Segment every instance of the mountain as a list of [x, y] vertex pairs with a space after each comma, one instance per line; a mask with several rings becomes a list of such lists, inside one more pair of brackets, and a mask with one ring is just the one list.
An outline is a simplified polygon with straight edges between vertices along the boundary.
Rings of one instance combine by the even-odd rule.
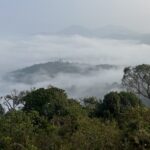
[[103, 27], [95, 29], [90, 29], [80, 26], [71, 26], [58, 32], [57, 33], [57, 34], [68, 35], [76, 35], [74, 34], [85, 36], [90, 36], [104, 38], [116, 38], [114, 37], [118, 38], [120, 37], [124, 38], [135, 35], [137, 36], [139, 34], [135, 32], [123, 27], [119, 26], [108, 25]]
[[106, 64], [94, 65], [84, 64], [76, 63], [72, 63], [60, 61], [56, 61], [54, 62], [49, 62], [41, 64], [37, 64], [32, 66], [17, 70], [9, 73], [5, 76], [5, 80], [13, 81], [16, 82], [20, 82], [24, 83], [31, 84], [38, 82], [40, 82], [44, 80], [48, 80], [54, 78], [59, 74], [70, 74], [81, 75], [85, 76], [90, 74], [104, 70], [114, 69], [118, 67], [116, 66]]
[[93, 31], [87, 28], [80, 26], [76, 26], [78, 25], [74, 26], [76, 25], [72, 26], [71, 26], [62, 30], [57, 32], [56, 34], [65, 35], [79, 35], [88, 36], [92, 36], [93, 35]]
[[108, 25], [103, 27], [95, 29], [90, 29], [80, 26], [71, 26], [60, 31], [55, 33], [55, 34], [60, 35], [64, 35], [68, 36], [75, 35], [79, 35], [89, 37], [104, 38], [108, 39], [125, 40], [133, 40], [141, 43], [150, 44], [150, 35], [149, 33], [145, 34], [139, 33], [128, 29], [124, 27], [120, 26], [119, 26]]

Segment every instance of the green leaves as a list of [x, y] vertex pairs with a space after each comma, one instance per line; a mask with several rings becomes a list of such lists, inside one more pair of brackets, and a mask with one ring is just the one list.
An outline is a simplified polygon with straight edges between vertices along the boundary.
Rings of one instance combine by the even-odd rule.
[[123, 85], [127, 90], [139, 95], [147, 99], [150, 99], [150, 65], [142, 64], [144, 65], [140, 65], [133, 67], [128, 67], [124, 69], [124, 75], [122, 79], [122, 83]]
[[47, 89], [42, 88], [28, 92], [20, 99], [24, 106], [22, 110], [16, 110], [14, 109], [3, 113], [3, 108], [0, 117], [0, 149], [5, 150], [69, 150], [67, 149], [76, 150], [76, 149], [83, 150], [100, 150], [98, 149], [106, 150], [149, 149], [150, 147], [150, 124], [149, 126], [150, 118], [150, 109], [142, 105], [140, 100], [133, 93], [123, 92], [111, 92], [106, 95], [102, 102], [98, 99], [93, 97], [85, 98], [81, 103], [76, 100], [68, 98], [64, 90], [59, 89], [57, 88], [51, 87]]
[[54, 116], [52, 115], [65, 115], [67, 114], [67, 110], [68, 102], [66, 93], [62, 90], [57, 88], [51, 87], [52, 88], [44, 89], [45, 88], [38, 89], [29, 93], [22, 99], [25, 103], [24, 110], [28, 111], [33, 110], [38, 111], [40, 115], [43, 115], [48, 117], [51, 118]]
[[113, 118], [111, 119], [119, 117], [119, 115], [125, 111], [134, 107], [142, 106], [142, 104], [138, 97], [132, 93], [124, 92], [119, 92], [121, 93], [115, 92], [111, 92], [107, 94], [106, 94], [102, 103], [97, 104], [97, 106], [95, 110], [95, 115], [101, 117], [108, 118], [110, 118], [108, 119]]

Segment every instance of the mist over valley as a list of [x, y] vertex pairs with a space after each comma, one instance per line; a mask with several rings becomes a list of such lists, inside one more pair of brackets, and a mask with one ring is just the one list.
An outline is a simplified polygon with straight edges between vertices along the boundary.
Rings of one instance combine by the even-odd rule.
[[70, 96], [75, 97], [86, 97], [91, 95], [99, 97], [103, 97], [108, 91], [117, 90], [121, 89], [121, 81], [124, 67], [146, 63], [146, 64], [150, 63], [149, 57], [150, 55], [149, 34], [142, 36], [139, 34], [124, 28], [116, 26], [107, 26], [100, 29], [98, 33], [79, 26], [73, 26], [53, 34], [38, 34], [30, 36], [2, 39], [0, 39], [0, 49], [4, 50], [0, 52], [1, 56], [3, 56], [0, 61], [1, 75], [1, 95], [9, 92], [14, 89], [20, 90], [29, 89], [33, 87], [46, 87], [50, 85], [56, 86], [65, 89]]

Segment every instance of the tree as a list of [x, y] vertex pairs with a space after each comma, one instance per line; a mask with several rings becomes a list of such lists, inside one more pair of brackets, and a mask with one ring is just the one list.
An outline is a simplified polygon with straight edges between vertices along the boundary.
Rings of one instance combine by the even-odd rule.
[[0, 105], [0, 115], [4, 115], [5, 111], [5, 110], [1, 104]]
[[27, 111], [29, 111], [34, 110], [39, 112], [41, 116], [42, 115], [46, 116], [52, 119], [53, 115], [63, 115], [67, 114], [67, 110], [68, 102], [67, 95], [64, 90], [53, 87], [51, 87], [47, 89], [41, 88], [34, 91], [32, 91], [25, 96], [24, 96], [22, 100], [23, 100], [25, 104], [23, 109]]
[[100, 149], [105, 150], [125, 150], [129, 149], [148, 150], [150, 149], [150, 124], [149, 126], [150, 118], [150, 108], [142, 105], [138, 97], [134, 94], [130, 92], [111, 92], [105, 95], [103, 102], [93, 97], [84, 98], [82, 103], [74, 99], [68, 99], [67, 95], [64, 90], [53, 87], [50, 87], [46, 89], [42, 88], [33, 90], [25, 94], [20, 100], [24, 105], [23, 109], [14, 109], [10, 111], [3, 112], [3, 108], [0, 104], [0, 150], [55, 150], [67, 150], [69, 149], [74, 150], [79, 149], [96, 150]]
[[142, 64], [144, 65], [140, 65], [133, 67], [128, 67], [124, 69], [124, 75], [122, 79], [122, 83], [123, 85], [127, 90], [139, 95], [140, 96], [144, 97], [150, 100], [150, 65]]
[[121, 129], [123, 134], [122, 137], [123, 145], [123, 149], [132, 149], [145, 150], [149, 150], [150, 148], [150, 130], [149, 126], [150, 118], [149, 112], [150, 114], [150, 109], [148, 109], [145, 107], [135, 107], [137, 108], [130, 109], [125, 111], [125, 113], [121, 114], [119, 120], [119, 125]]
[[100, 100], [95, 97], [87, 97], [83, 99], [81, 99], [81, 103], [82, 102], [84, 107], [91, 109], [94, 109], [95, 108], [97, 104]]
[[34, 127], [32, 122], [34, 122], [33, 119], [33, 117], [27, 115], [26, 113], [18, 111], [12, 111], [10, 112], [9, 112], [4, 116], [0, 118], [0, 149], [17, 150], [21, 150], [28, 149], [31, 144], [32, 146], [32, 140], [34, 137], [35, 128]]
[[135, 107], [138, 106], [142, 106], [143, 105], [141, 101], [135, 94], [130, 92], [125, 92], [123, 91], [119, 93], [120, 99], [120, 107], [121, 111], [123, 111], [129, 108]]
[[110, 115], [117, 116], [119, 114], [120, 110], [120, 97], [118, 93], [116, 92], [110, 92], [109, 94], [105, 95], [103, 102], [103, 107], [104, 111], [103, 109], [104, 112], [102, 112], [106, 115]]
[[18, 92], [17, 90], [13, 90], [11, 93], [5, 96], [0, 98], [3, 104], [7, 109], [7, 111], [10, 111], [18, 109], [24, 105], [22, 99], [21, 101], [22, 97], [24, 97], [28, 92], [29, 91], [24, 91]]
[[70, 149], [75, 150], [114, 150], [118, 150], [122, 149], [121, 146], [121, 135], [118, 127], [116, 122], [113, 122], [105, 123], [101, 121], [99, 120], [101, 119], [91, 118], [93, 119], [89, 118], [83, 117], [85, 118], [80, 118], [79, 123], [79, 129], [70, 137], [71, 147]]
[[111, 92], [107, 94], [106, 94], [103, 100], [103, 102], [98, 104], [95, 110], [95, 112], [96, 116], [100, 116], [108, 118], [114, 117], [118, 117], [120, 114], [121, 113], [122, 113], [128, 109], [133, 108], [138, 106], [142, 106], [142, 104], [140, 100], [135, 94], [128, 92], [119, 92], [121, 93], [115, 92]]

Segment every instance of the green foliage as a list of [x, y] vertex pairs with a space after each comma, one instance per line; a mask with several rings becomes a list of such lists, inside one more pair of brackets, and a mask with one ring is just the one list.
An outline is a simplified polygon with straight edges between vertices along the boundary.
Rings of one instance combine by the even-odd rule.
[[101, 100], [100, 100], [95, 97], [87, 97], [83, 99], [80, 101], [84, 104], [82, 104], [88, 114], [89, 117], [91, 117], [95, 116], [95, 110], [98, 104], [99, 105], [101, 102]]
[[71, 142], [72, 144], [73, 150], [79, 149], [84, 150], [84, 149], [97, 150], [101, 149], [108, 150], [119, 150], [121, 145], [121, 142], [120, 131], [115, 122], [105, 123], [97, 119], [83, 118], [81, 118], [79, 124], [79, 129], [75, 132], [71, 138]]
[[129, 108], [133, 107], [142, 106], [142, 103], [140, 99], [134, 94], [130, 92], [120, 92], [119, 94], [121, 102], [120, 100], [121, 110], [122, 111], [123, 111]]
[[104, 97], [103, 104], [102, 103], [103, 107], [104, 110], [103, 111], [104, 115], [111, 115], [111, 114], [115, 116], [117, 116], [119, 114], [120, 110], [120, 105], [121, 107], [120, 103], [121, 99], [120, 101], [120, 97], [117, 92], [112, 92], [108, 94]]
[[62, 90], [57, 88], [51, 87], [52, 88], [44, 89], [45, 88], [38, 89], [29, 93], [22, 99], [25, 103], [24, 110], [28, 111], [33, 110], [38, 111], [40, 115], [43, 115], [48, 117], [51, 118], [54, 116], [52, 115], [66, 115], [68, 113], [67, 110], [68, 102], [66, 93]]
[[[102, 101], [94, 97], [83, 98], [80, 102], [74, 99], [69, 99], [64, 90], [53, 87], [36, 89], [29, 92], [25, 92], [17, 93], [16, 91], [2, 98], [1, 99], [3, 103], [0, 107], [0, 150], [150, 150], [150, 109], [142, 104], [140, 99], [134, 94], [139, 94], [149, 99], [150, 97], [150, 65], [140, 65], [138, 66], [125, 68], [124, 72], [123, 83], [130, 92], [111, 92], [105, 95], [103, 101]], [[20, 103], [23, 108], [19, 109]], [[7, 111], [3, 108], [7, 107]]]
[[5, 113], [1, 104], [0, 127], [0, 150], [121, 150], [150, 150], [150, 145], [150, 109], [142, 105], [140, 100], [133, 93], [123, 92], [110, 92], [105, 96], [103, 102], [94, 97], [84, 98], [80, 103], [76, 100], [68, 98], [64, 90], [52, 87], [47, 89], [41, 88], [27, 93], [20, 99], [24, 105], [22, 110], [17, 110], [13, 109], [9, 110]]
[[142, 149], [140, 150], [150, 149], [150, 128], [149, 121], [150, 123], [150, 118], [149, 113], [150, 115], [150, 110], [149, 108], [141, 107], [137, 107], [127, 110], [122, 114], [121, 114], [118, 122], [120, 127], [123, 132], [122, 139], [123, 139], [124, 149]]
[[106, 95], [105, 96], [103, 102], [98, 104], [95, 110], [96, 117], [97, 116], [101, 116], [107, 118], [111, 118], [115, 117], [116, 118], [122, 113], [126, 110], [131, 108], [134, 107], [142, 106], [142, 104], [138, 97], [132, 93], [124, 92], [116, 93], [118, 92], [111, 92]]
[[150, 65], [144, 64], [143, 65], [139, 65], [134, 67], [128, 67], [124, 69], [124, 75], [122, 79], [122, 83], [123, 85], [127, 90], [139, 95], [147, 99], [150, 99]]
[[3, 115], [4, 115], [5, 111], [5, 110], [1, 104], [0, 105], [0, 116]]
[[32, 142], [33, 138], [32, 134], [35, 129], [36, 131], [36, 127], [34, 127], [32, 119], [32, 114], [26, 115], [26, 113], [17, 111], [19, 112], [14, 111], [7, 114], [0, 119], [0, 141], [1, 149], [15, 150], [16, 149], [25, 149], [25, 147], [29, 147]]

